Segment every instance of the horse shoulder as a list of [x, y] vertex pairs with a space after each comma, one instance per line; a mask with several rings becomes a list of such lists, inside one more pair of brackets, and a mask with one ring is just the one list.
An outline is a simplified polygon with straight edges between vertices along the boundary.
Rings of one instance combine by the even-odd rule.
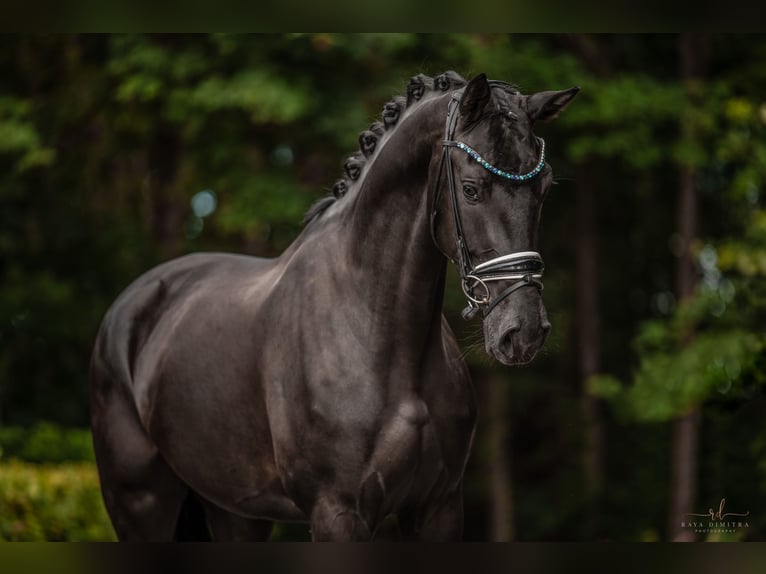
[[270, 260], [218, 253], [197, 253], [173, 259], [146, 272], [125, 289], [105, 315], [98, 335], [94, 359], [108, 366], [113, 373], [115, 381], [129, 386], [142, 419], [146, 424], [152, 409], [154, 395], [166, 362], [174, 354], [201, 360], [205, 357], [204, 350], [216, 340], [211, 336], [192, 336], [197, 331], [205, 331], [214, 336], [217, 322], [239, 314], [242, 307], [236, 294], [238, 287], [268, 266]]

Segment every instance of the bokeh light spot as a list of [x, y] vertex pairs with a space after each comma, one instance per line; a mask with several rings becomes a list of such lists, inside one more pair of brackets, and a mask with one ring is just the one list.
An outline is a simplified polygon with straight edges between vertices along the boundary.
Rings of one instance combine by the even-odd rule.
[[212, 190], [208, 189], [199, 192], [194, 195], [191, 200], [191, 206], [194, 213], [197, 218], [203, 218], [209, 216], [216, 210], [217, 204], [217, 198], [215, 192]]
[[282, 167], [291, 165], [294, 160], [294, 155], [291, 147], [287, 145], [283, 144], [277, 146], [272, 153], [272, 161], [277, 165]]

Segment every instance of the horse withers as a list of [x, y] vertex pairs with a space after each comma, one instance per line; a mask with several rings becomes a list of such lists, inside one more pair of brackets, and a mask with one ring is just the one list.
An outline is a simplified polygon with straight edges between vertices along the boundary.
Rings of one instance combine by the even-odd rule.
[[468, 302], [465, 317], [482, 314], [486, 351], [505, 365], [528, 363], [543, 344], [550, 327], [541, 298], [543, 261], [535, 250], [542, 204], [552, 179], [543, 141], [532, 133], [535, 122], [554, 119], [575, 96], [579, 88], [523, 95], [510, 85], [479, 76], [467, 83], [453, 71], [434, 78], [418, 75], [411, 80], [406, 94], [385, 105], [382, 119], [360, 134], [360, 151], [346, 161], [345, 176], [333, 186], [334, 195], [319, 201], [308, 213], [302, 233], [280, 257], [269, 259], [218, 253], [193, 254], [164, 263], [141, 276], [120, 295], [104, 317], [90, 361], [93, 438], [105, 504], [120, 540], [227, 539], [266, 540], [274, 521], [309, 522], [313, 540], [368, 540], [387, 517], [395, 515], [404, 540], [458, 540], [463, 527], [462, 480], [475, 433], [476, 403], [468, 371], [442, 309], [447, 259], [457, 265]]

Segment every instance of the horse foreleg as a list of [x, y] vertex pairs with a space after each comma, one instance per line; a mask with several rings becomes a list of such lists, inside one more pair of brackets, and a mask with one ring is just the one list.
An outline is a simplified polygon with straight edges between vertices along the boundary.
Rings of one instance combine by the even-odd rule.
[[239, 516], [222, 509], [207, 500], [202, 501], [210, 530], [215, 541], [268, 541], [273, 525], [273, 521], [251, 519]]
[[404, 540], [413, 541], [436, 542], [453, 542], [462, 540], [464, 518], [462, 484], [457, 489], [438, 501], [433, 502], [417, 510], [411, 508], [403, 511], [399, 515], [400, 528]]
[[340, 502], [334, 498], [319, 498], [314, 507], [311, 514], [311, 533], [313, 541], [366, 541], [371, 539], [371, 533], [366, 523], [362, 518], [355, 507]]

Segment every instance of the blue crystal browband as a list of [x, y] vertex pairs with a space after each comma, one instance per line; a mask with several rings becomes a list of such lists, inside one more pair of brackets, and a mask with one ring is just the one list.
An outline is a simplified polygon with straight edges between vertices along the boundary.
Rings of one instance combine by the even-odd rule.
[[545, 141], [541, 138], [537, 138], [541, 145], [541, 149], [540, 160], [533, 170], [525, 174], [518, 175], [507, 172], [495, 167], [481, 157], [477, 152], [467, 145], [461, 142], [448, 142], [465, 152], [486, 169], [496, 175], [515, 181], [526, 181], [536, 176], [541, 171], [545, 164]]

